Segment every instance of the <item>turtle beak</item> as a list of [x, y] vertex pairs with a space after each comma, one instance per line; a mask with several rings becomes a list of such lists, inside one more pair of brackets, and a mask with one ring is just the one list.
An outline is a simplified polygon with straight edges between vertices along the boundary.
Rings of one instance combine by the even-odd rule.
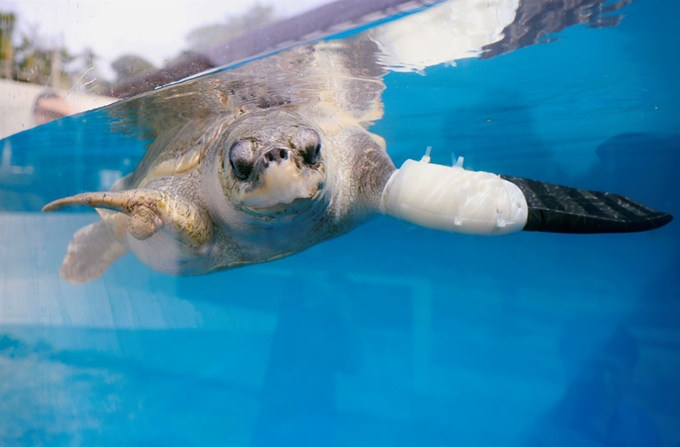
[[279, 208], [291, 204], [298, 199], [312, 199], [317, 195], [325, 180], [323, 174], [319, 170], [307, 168], [302, 157], [291, 149], [280, 147], [267, 148], [255, 163], [255, 173], [257, 179], [251, 187], [241, 192], [241, 202], [247, 207], [259, 211], [275, 207]]

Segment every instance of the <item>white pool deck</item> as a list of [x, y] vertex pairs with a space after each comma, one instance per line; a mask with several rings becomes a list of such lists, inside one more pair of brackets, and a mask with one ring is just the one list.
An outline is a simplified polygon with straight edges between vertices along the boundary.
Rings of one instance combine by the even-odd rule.
[[[0, 79], [0, 139], [31, 128], [35, 126], [32, 116], [32, 111], [36, 96], [49, 89], [43, 86], [4, 79]], [[97, 95], [76, 93], [62, 90], [56, 90], [64, 97], [76, 113], [82, 112], [107, 105], [117, 100], [117, 98]]]

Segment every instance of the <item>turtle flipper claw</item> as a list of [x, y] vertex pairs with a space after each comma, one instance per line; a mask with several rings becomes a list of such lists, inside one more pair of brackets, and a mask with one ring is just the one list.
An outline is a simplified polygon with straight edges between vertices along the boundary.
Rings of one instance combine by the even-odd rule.
[[185, 246], [193, 251], [200, 252], [206, 243], [210, 240], [212, 233], [212, 225], [210, 219], [192, 203], [181, 197], [171, 195], [161, 191], [155, 190], [136, 189], [123, 191], [85, 193], [57, 200], [44, 206], [42, 211], [54, 211], [71, 205], [82, 205], [121, 212], [130, 217], [127, 228], [129, 233], [138, 240], [146, 240], [162, 228], [173, 235]]

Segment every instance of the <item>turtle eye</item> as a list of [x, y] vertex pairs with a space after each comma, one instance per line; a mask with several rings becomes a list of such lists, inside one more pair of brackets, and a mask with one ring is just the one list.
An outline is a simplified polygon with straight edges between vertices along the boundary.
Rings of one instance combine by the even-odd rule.
[[232, 170], [236, 177], [241, 180], [246, 180], [250, 175], [253, 169], [254, 147], [254, 143], [249, 140], [241, 140], [234, 143], [229, 150], [229, 159]]
[[302, 127], [295, 137], [293, 143], [300, 153], [303, 158], [305, 163], [311, 165], [315, 164], [319, 158], [321, 147], [321, 139], [319, 133], [311, 129]]
[[306, 163], [311, 165], [315, 164], [318, 160], [320, 153], [321, 148], [321, 144], [319, 141], [317, 144], [308, 146], [304, 152], [303, 150], [303, 156]]

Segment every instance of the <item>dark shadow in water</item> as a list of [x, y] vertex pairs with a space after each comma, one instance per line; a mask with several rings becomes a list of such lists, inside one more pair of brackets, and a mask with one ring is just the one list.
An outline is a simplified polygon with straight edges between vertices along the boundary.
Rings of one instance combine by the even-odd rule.
[[[663, 422], [677, 420], [680, 410], [677, 398], [680, 383], [674, 370], [680, 349], [677, 339], [677, 322], [680, 317], [680, 278], [677, 273], [680, 261], [680, 199], [677, 194], [680, 189], [680, 177], [676, 174], [680, 163], [680, 135], [666, 135], [646, 133], [623, 133], [610, 138], [596, 148], [597, 162], [576, 183], [590, 189], [621, 193], [657, 209], [673, 214], [676, 220], [657, 233], [650, 235], [650, 243], [664, 237], [664, 249], [658, 251], [662, 259], [651, 259], [647, 262], [656, 267], [646, 283], [640, 285], [639, 298], [628, 322], [643, 339], [638, 346], [646, 368], [636, 384], [640, 397], [663, 425], [658, 426], [665, 442], [672, 440], [674, 444], [680, 435], [677, 424]], [[655, 445], [651, 440], [645, 444], [641, 441], [637, 444], [630, 443], [620, 445]]]
[[340, 289], [334, 289], [331, 283], [321, 280], [297, 283], [298, 293], [281, 297], [278, 323], [272, 343], [269, 360], [260, 395], [260, 408], [252, 439], [251, 446], [332, 446], [338, 444], [337, 436], [340, 423], [340, 417], [336, 402], [336, 382], [339, 375], [356, 373], [358, 357], [347, 308], [349, 302]]
[[[677, 173], [680, 162], [680, 135], [662, 135], [646, 133], [625, 133], [614, 136], [603, 143], [596, 150], [598, 161], [583, 178], [584, 186], [589, 188], [616, 192], [630, 197], [647, 205], [680, 217], [680, 199], [676, 192], [680, 190], [680, 177]], [[678, 226], [676, 222], [669, 224], [669, 229]]]
[[446, 141], [450, 141], [452, 147], [461, 148], [461, 153], [465, 158], [465, 166], [472, 169], [543, 180], [555, 183], [566, 180], [564, 174], [555, 161], [553, 152], [535, 135], [531, 107], [523, 103], [520, 96], [504, 90], [490, 92], [487, 98], [471, 108], [460, 110], [447, 119], [443, 136]]
[[567, 381], [563, 395], [553, 407], [540, 417], [529, 431], [521, 445], [528, 447], [554, 446], [607, 447], [625, 446], [630, 447], [652, 447], [660, 445], [658, 433], [649, 413], [634, 401], [632, 389], [635, 381], [635, 370], [639, 357], [638, 343], [625, 326], [619, 323], [597, 319], [580, 317], [565, 325], [558, 341], [559, 352]]
[[677, 218], [662, 231], [669, 237], [664, 247], [669, 257], [661, 262], [656, 259], [649, 262], [656, 266], [646, 283], [641, 285], [641, 295], [630, 321], [645, 336], [644, 351], [649, 363], [656, 367], [647, 371], [644, 391], [646, 400], [656, 413], [662, 416], [661, 432], [669, 445], [674, 445], [680, 437], [680, 428], [677, 423], [680, 417], [680, 403], [677, 398], [680, 393], [680, 379], [677, 374], [677, 360], [680, 356], [680, 343], [677, 338], [680, 315], [680, 224], [680, 199], [677, 193], [680, 189], [680, 177], [677, 173], [680, 163], [680, 135], [624, 134], [610, 139], [598, 148], [599, 164], [593, 168], [591, 181], [601, 181], [602, 187], [614, 186], [622, 190], [629, 189], [632, 196], [639, 196], [650, 204], [673, 214]]
[[[660, 135], [644, 133], [630, 133], [615, 136], [606, 141], [597, 148], [598, 161], [584, 177], [583, 182], [592, 189], [613, 190], [643, 202], [652, 207], [672, 214], [676, 219], [663, 230], [673, 238], [669, 246], [673, 253], [670, 262], [663, 264], [664, 269], [660, 270], [644, 295], [647, 301], [656, 297], [678, 297], [672, 291], [680, 290], [680, 278], [677, 274], [677, 269], [680, 264], [680, 208], [680, 176], [678, 172], [680, 165], [680, 135]], [[665, 293], [670, 290], [670, 294]]]

